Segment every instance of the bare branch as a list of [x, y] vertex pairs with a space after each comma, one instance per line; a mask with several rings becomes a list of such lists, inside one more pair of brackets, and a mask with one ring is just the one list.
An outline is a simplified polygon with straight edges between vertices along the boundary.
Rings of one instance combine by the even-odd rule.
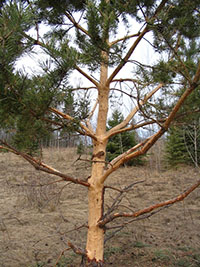
[[69, 89], [71, 91], [82, 90], [86, 90], [87, 91], [93, 89], [98, 89], [96, 87], [92, 86], [88, 87], [80, 87]]
[[144, 154], [143, 150], [137, 150], [142, 147], [147, 143], [149, 142], [150, 138], [148, 138], [142, 142], [131, 148], [127, 151], [117, 157], [110, 162], [109, 165], [112, 166], [105, 170], [105, 171], [101, 179], [102, 184], [110, 174], [120, 167], [123, 163], [131, 158]]
[[[127, 126], [130, 121], [140, 108], [138, 104], [129, 114], [125, 119], [125, 120], [107, 132], [106, 137], [109, 138], [116, 133], [118, 133], [119, 130]], [[159, 85], [148, 94], [144, 97], [144, 99], [139, 101], [140, 106], [144, 105], [147, 101], [149, 99], [158, 91], [163, 87], [163, 85], [161, 82]]]
[[138, 37], [130, 48], [126, 55], [122, 60], [121, 62], [112, 73], [108, 79], [107, 81], [107, 85], [109, 85], [112, 81], [114, 78], [124, 66], [128, 61], [130, 57], [136, 48], [139, 43], [147, 32], [149, 31], [147, 26], [146, 28], [145, 26], [145, 29], [140, 33]]
[[[138, 147], [136, 146], [132, 148], [115, 159], [114, 160], [114, 165], [111, 161], [112, 167], [113, 168], [109, 168], [104, 174], [101, 179], [101, 181], [105, 181], [105, 180], [112, 172], [118, 168], [127, 161], [140, 155], [142, 155], [146, 153], [154, 144], [168, 129], [176, 114], [185, 100], [195, 89], [198, 85], [200, 77], [200, 62], [199, 65], [190, 87], [186, 89], [184, 93], [180, 98], [163, 124], [158, 132], [149, 138], [147, 139], [142, 143], [140, 143]], [[121, 129], [120, 124], [119, 124], [108, 132], [107, 135], [112, 136], [114, 132], [118, 132], [118, 129]], [[138, 106], [127, 116], [129, 116], [135, 113], [139, 110], [139, 106]], [[161, 83], [157, 88], [153, 90], [150, 94], [153, 94], [153, 91], [157, 89], [163, 85]], [[122, 122], [122, 123], [126, 123], [127, 118]], [[140, 105], [144, 105], [142, 104], [145, 103], [140, 101]], [[138, 148], [136, 149], [141, 148], [140, 150], [136, 150], [135, 147]], [[149, 98], [149, 95], [146, 97]]]
[[64, 232], [59, 234], [65, 235], [63, 234], [67, 234], [74, 231], [79, 230], [83, 228], [88, 228], [88, 227], [87, 223], [85, 223], [72, 229]]
[[111, 83], [116, 82], [121, 82], [119, 83], [124, 82], [131, 82], [141, 84], [141, 81], [137, 80], [138, 79], [125, 78], [121, 78], [119, 79], [113, 79]]
[[128, 225], [136, 221], [143, 220], [149, 218], [154, 215], [166, 208], [168, 208], [172, 205], [167, 205], [169, 206], [161, 207], [161, 208], [150, 213], [144, 214], [146, 215], [141, 215], [141, 217], [137, 217], [133, 219], [123, 223], [119, 225], [111, 226], [107, 226], [105, 227], [106, 231], [114, 229], [118, 229], [115, 231], [110, 235], [106, 237], [104, 243], [105, 243], [113, 237], [117, 233], [123, 229]]
[[124, 217], [130, 217], [128, 218], [138, 217], [144, 214], [149, 213], [152, 211], [157, 209], [163, 207], [174, 204], [174, 203], [179, 202], [183, 200], [192, 192], [198, 187], [200, 186], [200, 179], [198, 182], [193, 185], [183, 193], [172, 199], [161, 202], [148, 207], [140, 210], [133, 213], [117, 213], [110, 215], [110, 216], [99, 221], [98, 225], [101, 227], [103, 227], [108, 223], [112, 221], [117, 218]]
[[140, 34], [140, 32], [137, 32], [139, 33], [124, 36], [124, 37], [117, 39], [109, 43], [110, 48], [111, 47], [119, 42], [128, 40], [129, 39], [134, 37], [138, 37]]
[[55, 264], [54, 267], [57, 267], [59, 262], [65, 251], [67, 251], [71, 249], [71, 247], [64, 249], [60, 254], [57, 259]]
[[123, 128], [117, 131], [110, 135], [111, 138], [114, 135], [129, 131], [134, 130], [141, 128], [145, 126], [154, 124], [161, 125], [161, 123], [165, 122], [165, 119], [157, 120], [152, 120], [154, 119], [140, 123], [136, 124], [133, 124], [125, 128]]
[[169, 126], [171, 122], [175, 117], [176, 114], [182, 105], [185, 100], [198, 86], [200, 78], [200, 61], [195, 75], [193, 79], [189, 88], [187, 88], [178, 101], [174, 107], [172, 111], [166, 120], [166, 121], [163, 126], [164, 128], [168, 129]]
[[0, 140], [0, 141], [3, 145], [4, 146], [0, 146], [0, 149], [5, 149], [8, 151], [20, 156], [27, 161], [37, 170], [38, 170], [54, 175], [61, 177], [64, 181], [69, 181], [73, 183], [83, 185], [87, 187], [91, 186], [86, 182], [80, 179], [77, 179], [65, 174], [64, 174], [48, 165], [40, 161], [25, 153], [23, 153], [19, 151], [12, 147], [2, 140]]
[[84, 256], [86, 256], [86, 251], [82, 249], [78, 248], [70, 242], [68, 242], [68, 246], [77, 254]]
[[90, 121], [92, 117], [93, 116], [96, 109], [99, 101], [98, 98], [98, 96], [93, 107], [89, 115], [86, 120], [86, 125], [90, 131], [94, 132], [93, 131], [93, 128]]
[[75, 68], [79, 73], [80, 73], [91, 82], [97, 87], [99, 86], [99, 83], [97, 82], [89, 75], [76, 65]]
[[[114, 188], [115, 191], [116, 190], [120, 192], [119, 193], [115, 198], [111, 206], [105, 214], [103, 215], [102, 220], [111, 214], [119, 205], [122, 200], [124, 193], [126, 193], [130, 191], [131, 189], [132, 191], [133, 186], [137, 185], [135, 184], [143, 183], [144, 181], [145, 180], [141, 181], [134, 182], [120, 190], [118, 190]], [[104, 189], [109, 188], [113, 189], [112, 187], [109, 187], [105, 186]]]

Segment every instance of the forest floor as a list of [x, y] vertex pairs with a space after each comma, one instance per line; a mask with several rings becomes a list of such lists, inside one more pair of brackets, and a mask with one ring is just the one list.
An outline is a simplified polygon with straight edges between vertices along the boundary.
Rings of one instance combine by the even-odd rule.
[[[10, 153], [0, 153], [0, 267], [29, 267], [56, 266], [66, 266], [77, 267], [82, 259], [71, 250], [66, 249], [68, 241], [79, 247], [84, 247], [86, 239], [86, 229], [84, 225], [87, 221], [87, 188], [67, 182], [52, 183], [60, 179], [36, 170], [22, 159]], [[105, 266], [133, 266], [144, 267], [153, 266], [157, 267], [172, 266], [200, 266], [200, 187], [184, 200], [160, 211], [148, 218], [129, 223], [111, 238], [117, 228], [106, 232], [105, 255]], [[123, 188], [132, 182], [138, 182], [121, 201], [118, 210], [135, 211], [161, 201], [174, 198], [200, 179], [200, 172], [191, 167], [182, 166], [176, 169], [158, 171], [152, 166], [144, 166], [142, 167], [123, 167], [109, 177], [107, 183], [111, 187]], [[87, 178], [90, 172], [90, 163], [86, 161], [75, 161], [78, 157], [75, 149], [45, 149], [43, 157], [46, 163], [74, 177], [81, 178]], [[119, 192], [107, 188], [105, 195], [105, 210], [109, 207]], [[113, 222], [112, 226], [122, 224], [122, 220]]]

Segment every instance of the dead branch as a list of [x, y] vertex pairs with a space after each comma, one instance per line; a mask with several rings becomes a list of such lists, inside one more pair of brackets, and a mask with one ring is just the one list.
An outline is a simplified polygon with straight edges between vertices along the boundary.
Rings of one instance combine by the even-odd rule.
[[168, 128], [172, 120], [174, 119], [176, 114], [182, 105], [185, 100], [195, 89], [198, 85], [200, 77], [200, 61], [195, 75], [191, 83], [191, 86], [185, 90], [185, 91], [177, 103], [174, 107], [172, 111], [168, 117], [165, 123], [164, 122], [164, 127], [167, 128]]
[[[199, 64], [196, 73], [193, 79], [191, 84], [185, 91], [177, 102], [176, 104], [169, 115], [165, 120], [165, 121], [161, 126], [160, 130], [156, 133], [150, 137], [145, 140], [144, 142], [139, 144], [140, 150], [133, 149], [136, 147], [131, 148], [134, 150], [132, 151], [128, 153], [128, 151], [124, 153], [115, 159], [114, 158], [115, 163], [111, 162], [113, 166], [112, 168], [107, 169], [107, 170], [104, 174], [101, 179], [103, 183], [109, 175], [127, 161], [138, 156], [143, 155], [152, 147], [155, 143], [168, 129], [171, 123], [175, 117], [180, 108], [188, 96], [198, 87], [200, 76], [200, 62]], [[116, 131], [120, 128], [120, 124], [110, 130], [107, 135], [109, 136], [113, 132], [111, 131]], [[139, 109], [138, 105], [137, 107], [136, 106], [137, 110]], [[126, 119], [125, 120], [123, 123], [125, 123]], [[157, 87], [161, 86], [161, 84]], [[154, 91], [150, 92], [151, 93]]]
[[113, 79], [111, 83], [116, 82], [121, 82], [119, 83], [127, 82], [131, 82], [135, 84], [136, 83], [144, 86], [148, 86], [150, 84], [142, 84], [140, 80], [133, 79], [129, 78], [121, 78], [119, 79]]
[[140, 123], [136, 124], [133, 124], [125, 128], [123, 128], [117, 131], [112, 133], [110, 136], [111, 138], [114, 135], [129, 131], [134, 130], [141, 128], [145, 126], [154, 124], [161, 125], [161, 123], [165, 122], [165, 119], [155, 120], [154, 119]]
[[125, 162], [127, 157], [132, 157], [132, 155], [142, 155], [142, 154], [141, 150], [137, 150], [140, 148], [144, 146], [150, 139], [151, 138], [148, 138], [142, 142], [131, 148], [127, 151], [113, 159], [110, 163], [111, 167], [107, 168], [104, 173], [102, 177], [101, 178], [101, 182], [103, 183], [109, 175], [117, 169]]
[[85, 257], [86, 257], [86, 251], [77, 247], [70, 242], [68, 242], [68, 245], [76, 254], [81, 255]]
[[149, 214], [142, 215], [141, 217], [135, 218], [131, 220], [127, 221], [129, 222], [125, 222], [122, 224], [113, 226], [109, 226], [105, 228], [106, 230], [106, 231], [114, 229], [116, 229], [113, 233], [106, 237], [104, 243], [105, 243], [112, 238], [119, 232], [123, 229], [128, 225], [134, 222], [141, 220], [147, 219], [163, 210], [163, 209], [168, 208], [171, 206], [169, 205], [164, 207], [163, 207], [158, 210], [154, 211]]
[[161, 202], [148, 207], [140, 210], [133, 213], [124, 213], [126, 212], [116, 213], [111, 215], [100, 220], [98, 224], [101, 227], [103, 227], [108, 223], [112, 221], [117, 218], [124, 217], [132, 218], [135, 217], [135, 218], [147, 213], [151, 213], [150, 212], [162, 207], [165, 207], [184, 200], [184, 199], [198, 187], [200, 186], [200, 179], [198, 182], [193, 185], [188, 189], [184, 192], [176, 197], [172, 199]]
[[0, 140], [0, 142], [5, 146], [0, 146], [1, 149], [5, 149], [15, 154], [20, 156], [27, 161], [37, 170], [38, 170], [51, 174], [61, 177], [63, 180], [72, 182], [72, 183], [84, 185], [84, 186], [89, 187], [90, 185], [86, 182], [80, 179], [74, 178], [68, 175], [64, 174], [57, 170], [51, 167], [29, 155], [21, 152], [12, 147], [2, 140]]
[[138, 37], [130, 48], [126, 55], [122, 60], [121, 62], [115, 69], [110, 76], [107, 81], [107, 85], [108, 85], [112, 82], [114, 78], [124, 66], [128, 61], [130, 57], [146, 33], [149, 31], [147, 25], [142, 32], [138, 35]]
[[[107, 132], [106, 137], [106, 138], [110, 138], [113, 135], [117, 133], [118, 133], [118, 131], [127, 126], [130, 121], [133, 117], [138, 111], [140, 107], [137, 104], [137, 106], [133, 108], [133, 109], [125, 119], [125, 120]], [[143, 100], [140, 100], [140, 106], [144, 105], [147, 101], [149, 99], [158, 91], [163, 87], [163, 83], [160, 83], [157, 87], [153, 89], [150, 93], [145, 96]]]
[[[64, 232], [62, 233], [60, 232], [58, 233], [62, 235], [67, 234], [71, 232], [79, 230], [83, 228], [88, 228], [88, 225], [85, 223], [81, 225], [70, 230]], [[65, 221], [67, 220], [63, 218], [64, 222]]]
[[98, 97], [97, 97], [94, 105], [88, 116], [86, 120], [86, 126], [87, 126], [89, 130], [93, 132], [93, 128], [91, 122], [90, 121], [92, 117], [93, 116], [99, 102], [99, 101]]
[[[18, 184], [9, 184], [12, 186], [22, 186], [27, 187], [25, 186], [30, 187], [40, 187], [47, 186], [57, 183], [62, 182], [65, 180], [61, 179], [59, 180], [58, 180], [44, 184], [30, 184], [26, 183]], [[66, 186], [70, 184], [72, 183], [70, 182], [65, 185]]]
[[[107, 217], [110, 214], [118, 207], [124, 196], [124, 193], [126, 193], [133, 189], [133, 185], [134, 186], [137, 184], [145, 182], [143, 181], [145, 180], [141, 181], [134, 182], [120, 190], [118, 190], [116, 191], [119, 191], [119, 193], [115, 198], [111, 206], [108, 210], [103, 216], [102, 219]], [[104, 189], [108, 188], [113, 189], [113, 188], [111, 187], [105, 186]], [[114, 188], [115, 191], [116, 189]]]
[[58, 257], [54, 266], [55, 267], [57, 267], [59, 262], [61, 258], [64, 254], [64, 252], [69, 250], [72, 248], [67, 248], [63, 250]]

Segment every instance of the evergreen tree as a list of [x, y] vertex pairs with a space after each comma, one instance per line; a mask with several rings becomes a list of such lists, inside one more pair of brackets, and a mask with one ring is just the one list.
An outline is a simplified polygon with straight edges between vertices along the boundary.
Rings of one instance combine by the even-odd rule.
[[[176, 116], [174, 123], [175, 125], [170, 129], [166, 144], [166, 158], [170, 165], [175, 165], [180, 163], [189, 164], [193, 164], [197, 167], [200, 162], [199, 160], [200, 156], [200, 125], [199, 120], [200, 116], [199, 114], [200, 110], [199, 106], [200, 106], [199, 88], [192, 94], [188, 97], [184, 104], [180, 109]], [[190, 71], [194, 73], [194, 67], [191, 66], [191, 63], [193, 66], [196, 59], [195, 55], [199, 53], [195, 49], [184, 52], [190, 62]], [[182, 94], [182, 89], [176, 93], [178, 97]]]
[[166, 144], [166, 158], [168, 162], [171, 166], [175, 166], [181, 163], [189, 165], [193, 164], [197, 168], [200, 162], [200, 127], [199, 120], [195, 121], [193, 117], [193, 119], [190, 123], [187, 119], [184, 124], [180, 125], [174, 126], [170, 129], [169, 134], [167, 137]]
[[166, 145], [166, 158], [168, 162], [171, 166], [175, 166], [179, 164], [187, 164], [190, 162], [190, 158], [187, 151], [184, 139], [184, 135], [183, 130], [178, 127], [172, 127], [169, 132], [169, 135], [167, 136]]
[[[133, 147], [137, 144], [137, 135], [135, 131], [128, 131], [130, 132], [126, 132], [120, 133], [110, 138], [108, 142], [106, 152], [107, 150], [107, 161], [111, 161], [115, 158], [129, 149]], [[108, 121], [108, 126], [107, 130], [111, 129], [116, 126], [124, 120], [124, 116], [122, 114], [119, 110], [115, 110], [112, 115], [111, 119], [109, 120]], [[126, 164], [130, 166], [137, 165], [141, 165], [144, 163], [141, 158], [142, 157], [138, 157], [127, 162]]]
[[[86, 249], [80, 250], [69, 244], [72, 249], [83, 256], [82, 265], [91, 266], [103, 266], [104, 240], [105, 232], [111, 228], [109, 224], [120, 217], [132, 218], [140, 216], [152, 211], [157, 208], [182, 200], [187, 194], [172, 201], [168, 201], [151, 206], [138, 212], [114, 212], [118, 201], [114, 201], [110, 209], [104, 208], [104, 193], [107, 188], [104, 184], [111, 174], [125, 163], [145, 154], [169, 128], [173, 120], [181, 116], [181, 107], [190, 95], [198, 90], [200, 78], [200, 64], [199, 60], [200, 32], [199, 22], [200, 6], [199, 0], [190, 1], [186, 0], [161, 0], [157, 1], [147, 0], [136, 1], [130, 0], [88, 0], [84, 1], [66, 0], [65, 1], [8, 0], [1, 3], [0, 20], [0, 127], [4, 130], [12, 129], [16, 131], [13, 137], [14, 145], [4, 138], [0, 139], [0, 149], [6, 149], [23, 157], [37, 169], [60, 177], [64, 180], [84, 186], [88, 189], [88, 220]], [[75, 178], [61, 172], [30, 155], [30, 150], [37, 146], [46, 132], [57, 130], [65, 131], [68, 127], [83, 136], [90, 137], [93, 144], [91, 174], [88, 179]], [[151, 134], [144, 140], [137, 140], [137, 144], [113, 159], [111, 164], [106, 163], [106, 148], [108, 141], [116, 135], [148, 126], [154, 125], [155, 133]], [[125, 105], [124, 96], [129, 97], [133, 103], [133, 108], [125, 118], [117, 125], [107, 130], [109, 108], [113, 97]], [[46, 56], [45, 60], [35, 58], [35, 63], [40, 63], [39, 71], [30, 75], [26, 71], [16, 70], [17, 61], [27, 54], [33, 54], [37, 46]], [[138, 50], [143, 41], [148, 44], [154, 59], [150, 62], [142, 56], [138, 57]], [[74, 107], [72, 115], [68, 114], [71, 104], [67, 100], [71, 91], [78, 92], [74, 98], [78, 105]], [[83, 86], [74, 86], [72, 76], [78, 73], [83, 79]], [[41, 34], [41, 29], [44, 25], [48, 26], [45, 34]], [[119, 189], [121, 195], [128, 191]], [[132, 72], [122, 71], [126, 67]], [[134, 180], [128, 188], [134, 185]], [[129, 211], [135, 209], [131, 206]], [[22, 148], [24, 153], [19, 152]]]

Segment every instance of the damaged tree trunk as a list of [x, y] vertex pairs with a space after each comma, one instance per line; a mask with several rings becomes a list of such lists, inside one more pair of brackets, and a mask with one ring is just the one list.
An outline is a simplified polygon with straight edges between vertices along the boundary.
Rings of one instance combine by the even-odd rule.
[[[98, 178], [100, 174], [99, 175], [99, 170], [98, 166], [95, 166], [94, 165], [91, 178], [89, 180], [90, 185], [89, 190], [88, 196], [89, 206], [88, 227], [87, 244], [86, 248], [88, 265], [85, 266], [102, 266], [103, 261], [104, 247], [104, 230], [98, 226], [98, 221], [102, 218], [103, 210], [103, 184], [100, 183]], [[95, 163], [95, 165], [98, 165], [98, 163]]]
[[[106, 147], [107, 143], [106, 132], [106, 126], [108, 111], [109, 90], [109, 86], [107, 86], [108, 68], [106, 61], [101, 65], [100, 80], [98, 91], [98, 96], [99, 110], [98, 114], [97, 123], [96, 134], [97, 140], [93, 141], [92, 171], [91, 176], [88, 182], [90, 185], [88, 195], [89, 210], [88, 219], [88, 230], [86, 250], [87, 256], [87, 266], [103, 266], [104, 242], [104, 229], [100, 228], [98, 224], [103, 215], [104, 186], [105, 185], [101, 182], [105, 167]], [[104, 52], [103, 56], [106, 60], [107, 54]]]

